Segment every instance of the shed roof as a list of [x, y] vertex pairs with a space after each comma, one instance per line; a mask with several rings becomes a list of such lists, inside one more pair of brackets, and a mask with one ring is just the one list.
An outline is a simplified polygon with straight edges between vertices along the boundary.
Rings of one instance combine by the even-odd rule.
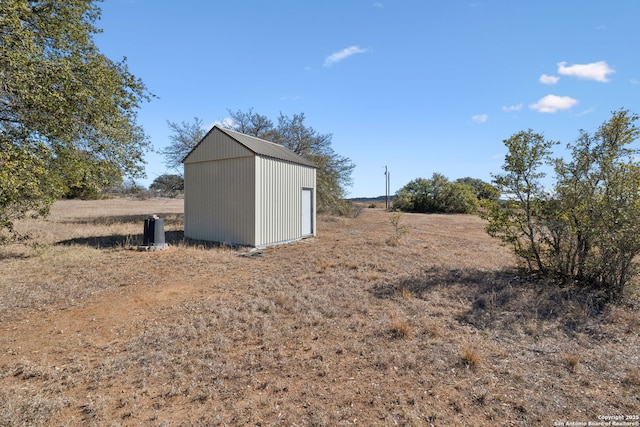
[[[207, 135], [217, 130], [222, 132], [252, 152], [257, 155], [285, 161], [310, 167], [317, 168], [317, 166], [310, 161], [281, 145], [252, 136], [220, 127], [216, 125]], [[206, 136], [184, 157], [183, 161], [205, 140]]]

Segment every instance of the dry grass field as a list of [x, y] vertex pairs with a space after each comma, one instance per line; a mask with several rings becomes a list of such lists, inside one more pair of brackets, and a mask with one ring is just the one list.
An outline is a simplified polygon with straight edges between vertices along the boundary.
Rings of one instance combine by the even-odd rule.
[[[620, 306], [603, 306], [597, 299], [517, 274], [515, 257], [484, 233], [484, 222], [476, 216], [391, 214], [379, 209], [364, 209], [354, 218], [319, 217], [318, 237], [263, 250], [255, 256], [245, 256], [246, 250], [183, 241], [182, 200], [117, 200], [56, 202], [49, 219], [22, 221], [19, 228], [32, 234], [30, 242], [0, 247], [0, 425], [299, 426], [452, 426], [549, 426], [562, 422], [596, 422], [602, 416], [640, 415], [640, 302], [634, 286]], [[165, 218], [168, 251], [136, 252], [142, 237], [143, 218], [153, 213]]]

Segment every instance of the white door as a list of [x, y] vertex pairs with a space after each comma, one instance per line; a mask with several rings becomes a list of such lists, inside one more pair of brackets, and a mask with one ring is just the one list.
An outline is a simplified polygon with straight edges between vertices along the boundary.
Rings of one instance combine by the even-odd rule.
[[302, 191], [302, 207], [301, 211], [302, 231], [302, 236], [308, 236], [313, 234], [313, 189], [303, 188]]

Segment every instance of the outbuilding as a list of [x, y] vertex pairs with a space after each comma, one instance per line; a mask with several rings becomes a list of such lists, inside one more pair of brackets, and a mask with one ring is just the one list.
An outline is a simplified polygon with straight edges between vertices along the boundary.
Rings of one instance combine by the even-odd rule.
[[214, 126], [183, 160], [184, 168], [184, 207], [185, 237], [192, 239], [255, 247], [262, 247], [289, 242], [316, 235], [316, 166], [308, 160], [281, 145], [217, 126]]

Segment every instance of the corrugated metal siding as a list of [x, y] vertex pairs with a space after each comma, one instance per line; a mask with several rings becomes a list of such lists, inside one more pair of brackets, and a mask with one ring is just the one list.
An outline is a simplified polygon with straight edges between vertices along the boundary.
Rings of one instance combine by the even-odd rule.
[[225, 133], [236, 140], [254, 153], [261, 156], [269, 158], [278, 159], [315, 168], [316, 167], [312, 162], [288, 149], [282, 145], [268, 141], [252, 136], [244, 134], [227, 129], [217, 128], [221, 132]]
[[310, 188], [314, 189], [313, 225], [313, 232], [315, 236], [315, 206], [316, 172], [315, 168], [292, 164], [287, 162], [256, 156], [256, 245], [258, 246], [298, 239], [302, 237], [301, 208], [302, 188]]
[[214, 128], [212, 132], [208, 133], [198, 145], [184, 160], [185, 165], [191, 163], [206, 161], [251, 156], [255, 155], [250, 150], [235, 141], [225, 134], [218, 128]]
[[[185, 237], [194, 239], [255, 246], [255, 221], [254, 217], [256, 210], [255, 187], [256, 180], [254, 156], [224, 160], [192, 162], [194, 158], [202, 158], [196, 150], [189, 157], [190, 161], [185, 163]], [[217, 156], [217, 152], [213, 149], [208, 155]], [[207, 148], [206, 145], [199, 148]]]

